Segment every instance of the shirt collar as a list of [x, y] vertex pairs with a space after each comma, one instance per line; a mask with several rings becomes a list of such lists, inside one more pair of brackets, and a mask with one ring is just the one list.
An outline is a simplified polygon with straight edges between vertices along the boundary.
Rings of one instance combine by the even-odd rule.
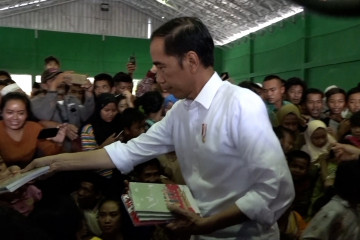
[[216, 72], [214, 72], [214, 73], [204, 86], [198, 95], [194, 100], [195, 101], [189, 100], [185, 100], [185, 105], [190, 106], [191, 102], [196, 102], [202, 105], [204, 108], [209, 109], [210, 106], [214, 97], [215, 97], [216, 93], [221, 86], [222, 86], [223, 82]]

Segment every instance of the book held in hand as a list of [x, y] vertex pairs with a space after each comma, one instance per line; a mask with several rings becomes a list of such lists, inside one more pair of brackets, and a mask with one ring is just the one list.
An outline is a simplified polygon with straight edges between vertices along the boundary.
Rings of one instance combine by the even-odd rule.
[[8, 179], [3, 182], [0, 183], [0, 193], [13, 192], [30, 181], [48, 172], [50, 167], [48, 166], [43, 166], [45, 167], [36, 168], [24, 173], [20, 173], [17, 175]]
[[159, 224], [167, 222], [176, 218], [172, 214], [168, 209], [167, 204], [174, 204], [180, 207], [191, 211], [197, 214], [201, 214], [189, 189], [186, 185], [168, 184], [147, 183], [129, 182], [129, 193], [122, 196], [122, 199], [132, 221], [135, 226]]

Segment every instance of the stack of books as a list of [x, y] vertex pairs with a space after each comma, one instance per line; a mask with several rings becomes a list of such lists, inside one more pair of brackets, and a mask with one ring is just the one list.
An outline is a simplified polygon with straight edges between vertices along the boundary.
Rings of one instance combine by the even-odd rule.
[[24, 173], [20, 173], [8, 179], [3, 182], [0, 182], [0, 194], [2, 193], [13, 192], [30, 181], [48, 172], [49, 170], [49, 166], [43, 166], [45, 167], [36, 168]]
[[191, 211], [197, 214], [200, 214], [199, 209], [189, 189], [186, 185], [168, 184], [161, 184], [130, 182], [129, 185], [129, 192], [122, 195], [122, 200], [129, 214], [132, 221], [135, 226], [159, 224], [165, 223], [176, 218], [174, 216], [166, 207], [170, 204], [174, 204], [180, 207]]

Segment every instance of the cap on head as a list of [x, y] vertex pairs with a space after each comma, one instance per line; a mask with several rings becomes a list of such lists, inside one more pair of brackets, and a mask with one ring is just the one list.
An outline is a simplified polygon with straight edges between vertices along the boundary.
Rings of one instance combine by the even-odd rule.
[[54, 78], [58, 75], [63, 72], [59, 69], [54, 68], [50, 68], [46, 70], [42, 73], [41, 78], [41, 83], [45, 83], [49, 80], [53, 79]]

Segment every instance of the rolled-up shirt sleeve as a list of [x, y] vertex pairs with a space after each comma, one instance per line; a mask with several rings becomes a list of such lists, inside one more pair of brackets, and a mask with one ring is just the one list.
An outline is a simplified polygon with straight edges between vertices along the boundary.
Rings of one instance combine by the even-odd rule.
[[[239, 112], [233, 116], [232, 125], [232, 134], [233, 140], [237, 143], [239, 154], [246, 163], [250, 176], [248, 190], [235, 203], [243, 213], [253, 220], [262, 224], [270, 225], [274, 224], [277, 220], [290, 205], [294, 197], [294, 189], [291, 175], [280, 144], [272, 129], [271, 123], [267, 120], [268, 116], [265, 106], [262, 101], [255, 96], [248, 96], [255, 99], [247, 99], [252, 104], [242, 104], [238, 106]], [[239, 104], [241, 101], [234, 101], [234, 104]]]
[[105, 147], [105, 149], [116, 167], [124, 174], [128, 173], [133, 170], [135, 166], [141, 163], [168, 152], [174, 151], [173, 140], [172, 136], [170, 131], [166, 131], [172, 128], [172, 122], [170, 114], [161, 121], [156, 123], [145, 133], [140, 135], [140, 136], [129, 141], [125, 144], [118, 141]]

